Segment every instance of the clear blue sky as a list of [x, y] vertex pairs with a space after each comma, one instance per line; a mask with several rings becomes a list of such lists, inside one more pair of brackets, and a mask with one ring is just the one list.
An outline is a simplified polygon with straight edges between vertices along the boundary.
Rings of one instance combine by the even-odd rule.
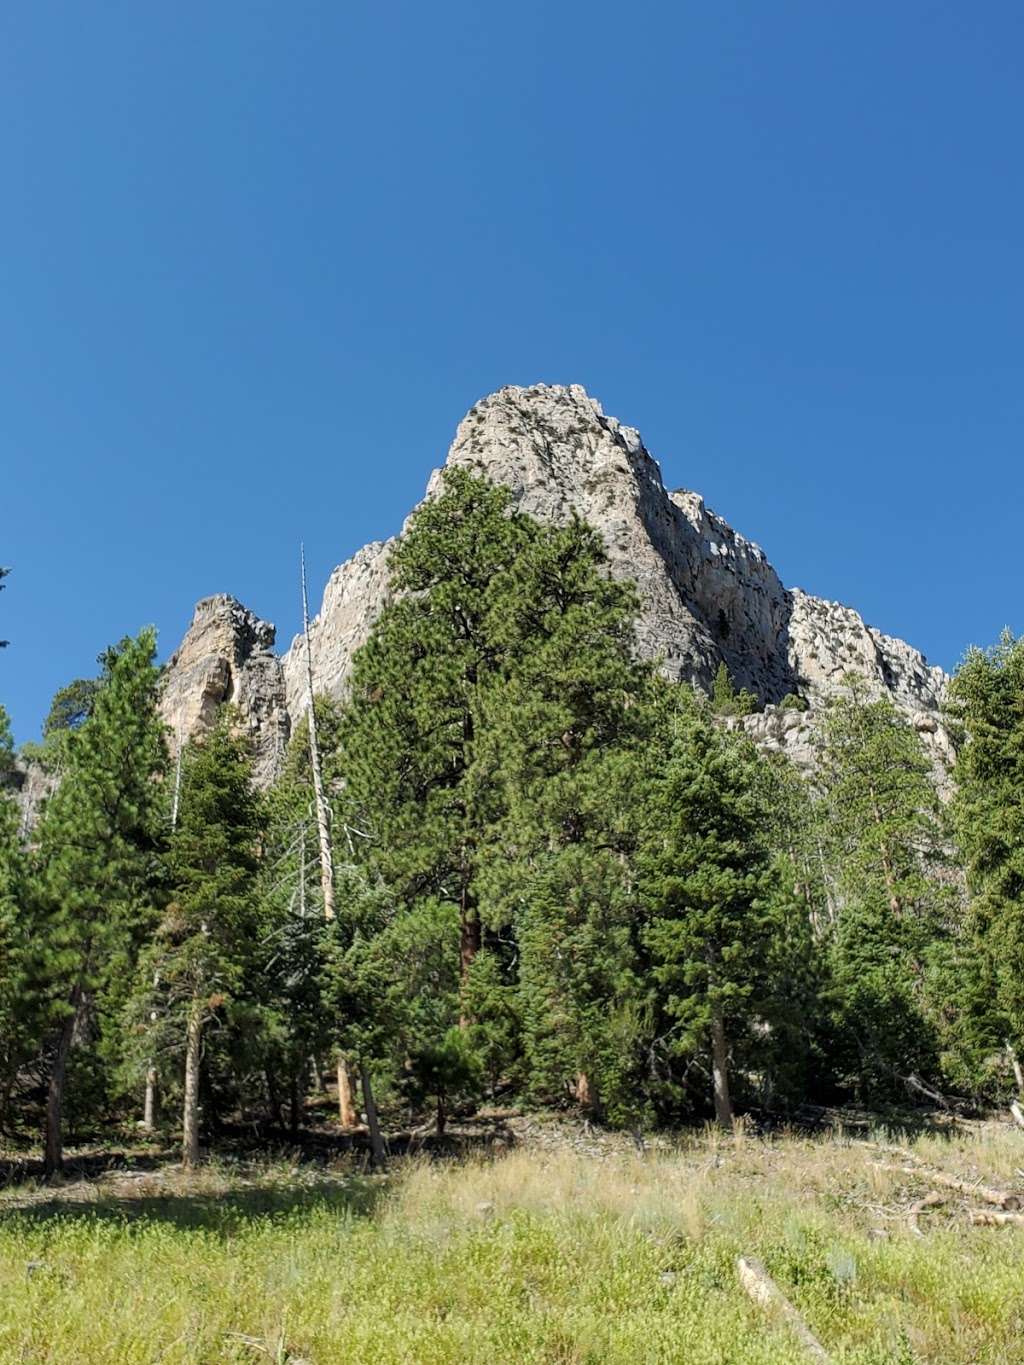
[[919, 0], [567, 3], [290, 3], [60, 4], [34, 0], [0, 15], [0, 147], [5, 195], [0, 222], [0, 562], [14, 566], [0, 602], [0, 698], [12, 711], [19, 740], [34, 737], [55, 687], [92, 669], [104, 644], [151, 621], [170, 653], [200, 596], [230, 590], [290, 637], [297, 624], [296, 547], [305, 537], [316, 599], [330, 569], [364, 542], [397, 530], [470, 404], [502, 383], [579, 382], [644, 434], [670, 485], [690, 487], [766, 550], [788, 583], [850, 603], [948, 668], [969, 644], [1024, 625], [1020, 562], [1024, 342], [1023, 7], [1007, 0], [974, 5]]

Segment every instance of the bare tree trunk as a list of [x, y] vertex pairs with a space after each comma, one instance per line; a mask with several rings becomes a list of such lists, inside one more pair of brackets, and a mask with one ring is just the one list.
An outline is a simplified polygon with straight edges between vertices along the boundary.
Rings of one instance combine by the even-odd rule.
[[157, 1072], [154, 1066], [147, 1067], [144, 1101], [143, 1127], [146, 1132], [152, 1132], [156, 1126], [158, 1105], [157, 1096]]
[[344, 1129], [352, 1129], [358, 1126], [358, 1115], [355, 1107], [350, 1076], [348, 1066], [345, 1058], [339, 1054], [337, 1061], [337, 1075], [339, 1118], [340, 1126]]
[[290, 1135], [294, 1140], [298, 1136], [300, 1124], [300, 1099], [299, 1078], [293, 1070], [290, 1078], [289, 1099], [289, 1127]]
[[308, 695], [308, 726], [316, 815], [320, 848], [321, 880], [325, 920], [333, 920], [335, 913], [333, 866], [329, 822], [329, 814], [324, 792], [317, 736], [314, 703], [314, 687], [304, 552], [304, 548], [301, 552], [301, 574], [304, 634]]
[[[158, 1084], [159, 1080], [157, 1069], [151, 1062], [147, 1068], [144, 1099], [143, 1127], [146, 1132], [153, 1132], [156, 1122], [159, 1105]], [[158, 987], [160, 982], [160, 974], [156, 972], [153, 979], [154, 992]], [[157, 1010], [151, 1010], [150, 1015], [151, 1024], [157, 1022]], [[176, 819], [177, 803], [176, 798], [174, 815], [172, 818]]]
[[76, 982], [70, 997], [70, 1011], [61, 1028], [48, 1085], [45, 1130], [44, 1173], [47, 1178], [59, 1172], [63, 1166], [63, 1137], [62, 1124], [67, 1062], [78, 1021], [82, 998], [81, 982]]
[[723, 1018], [720, 1005], [716, 1002], [712, 1004], [710, 1029], [711, 1039], [714, 1103], [716, 1122], [723, 1127], [732, 1127], [734, 1116], [728, 1081], [728, 1051]]
[[438, 1137], [441, 1138], [445, 1135], [447, 1116], [444, 1095], [438, 1093], [436, 1107], [436, 1132]]
[[372, 1089], [372, 1081], [368, 1067], [363, 1062], [360, 1066], [360, 1076], [365, 1110], [371, 1146], [372, 1161], [375, 1168], [381, 1168], [387, 1163], [383, 1139], [380, 1128], [378, 1115]]
[[588, 1074], [581, 1070], [577, 1075], [575, 1081], [575, 1094], [578, 1104], [583, 1108], [588, 1110], [592, 1107], [593, 1101], [592, 1088]]
[[193, 1168], [199, 1162], [199, 1110], [198, 1101], [199, 1091], [202, 1021], [202, 1004], [197, 996], [191, 1003], [187, 1026], [183, 1113], [182, 1165], [187, 1169]]
[[1015, 1048], [1008, 1040], [1005, 1045], [1007, 1053], [1013, 1072], [1018, 1093], [1018, 1099], [1024, 1100], [1024, 1071]]
[[172, 832], [176, 828], [179, 812], [182, 776], [182, 763], [183, 747], [180, 727], [177, 738], [177, 747], [175, 767], [175, 775], [170, 822]]
[[[335, 919], [334, 873], [330, 831], [330, 815], [324, 791], [322, 772], [318, 743], [314, 702], [314, 682], [309, 624], [307, 587], [304, 550], [300, 547], [304, 639], [308, 695], [308, 721], [310, 752], [320, 853], [321, 882], [324, 918], [328, 921]], [[337, 1064], [339, 1119], [342, 1128], [356, 1127], [356, 1117], [351, 1097], [351, 1086], [344, 1057], [339, 1056]], [[303, 839], [301, 865], [302, 888], [300, 893], [304, 904], [305, 846]]]

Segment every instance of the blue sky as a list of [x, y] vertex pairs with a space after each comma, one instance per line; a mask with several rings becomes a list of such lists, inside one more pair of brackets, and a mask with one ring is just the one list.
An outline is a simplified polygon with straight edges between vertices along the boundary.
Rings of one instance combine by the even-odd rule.
[[0, 562], [14, 566], [0, 602], [0, 693], [21, 739], [34, 737], [56, 687], [87, 673], [104, 644], [151, 621], [170, 653], [200, 596], [227, 590], [276, 623], [285, 644], [298, 624], [296, 550], [305, 538], [315, 596], [332, 567], [366, 541], [395, 531], [442, 457], [461, 414], [481, 395], [506, 383], [581, 382], [617, 417], [640, 427], [670, 486], [689, 486], [767, 551], [787, 583], [846, 602], [949, 668], [967, 645], [1024, 625], [1020, 565], [1024, 184], [1022, 173], [1024, 9], [1013, 3], [728, 3], [394, 3], [34, 4], [0, 14], [0, 163], [5, 191], [0, 227]]

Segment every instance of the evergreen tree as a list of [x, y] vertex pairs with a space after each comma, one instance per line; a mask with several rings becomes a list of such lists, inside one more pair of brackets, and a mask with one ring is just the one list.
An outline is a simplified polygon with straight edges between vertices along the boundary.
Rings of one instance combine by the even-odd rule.
[[834, 700], [825, 718], [820, 783], [823, 792], [820, 831], [835, 886], [835, 909], [828, 945], [839, 1050], [847, 1038], [850, 1046], [845, 1062], [838, 1050], [835, 1060], [863, 1100], [890, 1094], [896, 1082], [901, 1088], [921, 1086], [921, 1074], [938, 1071], [938, 1021], [936, 991], [955, 918], [955, 890], [946, 868], [947, 858], [941, 812], [930, 768], [916, 732], [888, 698], [870, 700], [861, 681], [851, 677], [847, 693]]
[[11, 1091], [19, 1064], [23, 1059], [26, 1041], [26, 1011], [30, 1004], [25, 981], [25, 949], [30, 937], [31, 925], [28, 913], [28, 872], [26, 856], [19, 837], [19, 810], [13, 794], [5, 782], [13, 766], [13, 746], [9, 722], [5, 709], [0, 705], [0, 1129], [6, 1125]]
[[712, 685], [711, 700], [712, 709], [717, 716], [742, 716], [750, 714], [758, 709], [758, 697], [746, 689], [737, 690], [726, 663], [722, 661], [719, 665]]
[[481, 685], [506, 662], [493, 630], [494, 605], [517, 554], [537, 533], [534, 524], [512, 510], [510, 493], [457, 469], [446, 471], [443, 494], [421, 506], [391, 559], [392, 585], [398, 596], [382, 614], [371, 637], [354, 660], [351, 701], [345, 718], [342, 761], [346, 785], [345, 818], [369, 836], [362, 850], [373, 879], [380, 877], [401, 903], [411, 907], [420, 898], [435, 897], [458, 907], [459, 951], [463, 981], [480, 946], [481, 928], [476, 886], [481, 832], [486, 819], [487, 793], [470, 793], [468, 780], [477, 732], [477, 699]]
[[716, 1120], [728, 1125], [734, 1116], [730, 1056], [733, 1040], [772, 1025], [764, 1010], [772, 994], [769, 966], [778, 941], [795, 919], [793, 902], [780, 895], [759, 796], [761, 779], [756, 751], [746, 738], [724, 732], [712, 723], [702, 704], [684, 688], [671, 688], [662, 700], [662, 747], [653, 750], [642, 793], [642, 838], [636, 861], [644, 909], [643, 943], [647, 957], [648, 1007], [653, 1022], [651, 1052], [663, 1081], [663, 1102], [685, 1102], [682, 1080], [692, 1059], [708, 1058]]
[[43, 725], [43, 735], [44, 741], [56, 732], [78, 729], [89, 718], [103, 678], [79, 678], [57, 691], [52, 701], [50, 709]]
[[[287, 750], [281, 774], [266, 797], [266, 832], [258, 888], [261, 922], [258, 951], [252, 965], [252, 998], [259, 1002], [265, 1068], [270, 1090], [276, 1090], [279, 1074], [288, 1092], [291, 1127], [296, 1129], [301, 1101], [307, 1089], [311, 1057], [321, 1057], [338, 1044], [332, 1015], [323, 998], [323, 910], [318, 837], [306, 720], [301, 721]], [[329, 792], [340, 785], [337, 769], [340, 708], [325, 697], [315, 699], [325, 785]], [[345, 888], [345, 866], [348, 840], [343, 838], [336, 876], [339, 889]]]
[[[628, 870], [607, 829], [626, 807], [623, 784], [616, 775], [618, 731], [632, 727], [632, 708], [647, 672], [631, 662], [633, 589], [607, 579], [600, 539], [581, 523], [544, 529], [512, 510], [509, 493], [457, 470], [447, 473], [444, 494], [420, 510], [394, 557], [394, 585], [405, 594], [387, 608], [354, 665], [352, 701], [342, 726], [346, 818], [369, 838], [360, 845], [371, 885], [378, 876], [404, 914], [429, 901], [451, 904], [459, 913], [460, 1019], [488, 1056], [493, 1085], [499, 1053], [513, 1060], [512, 1024], [530, 999], [528, 1033], [539, 1041], [530, 1063], [535, 1088], [562, 1087], [591, 1066], [607, 1072], [601, 1088], [624, 1092], [608, 1065], [608, 980], [624, 980], [629, 934], [625, 897], [611, 888], [628, 886]], [[558, 1067], [540, 1066], [540, 1040], [548, 1031], [541, 1002], [562, 988], [543, 972], [545, 926], [535, 913], [533, 938], [521, 931], [531, 902], [561, 901], [562, 889], [579, 883], [581, 859], [596, 897], [576, 904], [559, 963], [569, 964], [579, 989], [571, 1009], [577, 1027]], [[520, 951], [531, 940], [528, 991], [511, 979], [511, 932]], [[605, 942], [612, 957], [598, 967], [592, 949]], [[489, 957], [475, 969], [482, 944]]]
[[472, 790], [493, 801], [479, 883], [492, 931], [513, 930], [519, 951], [517, 1015], [522, 1024], [528, 1090], [537, 1097], [558, 1098], [570, 1087], [586, 1108], [624, 1122], [635, 1118], [643, 1106], [635, 1085], [635, 902], [629, 858], [632, 833], [627, 815], [634, 799], [635, 755], [646, 738], [644, 705], [650, 670], [632, 659], [635, 590], [606, 576], [604, 549], [596, 533], [578, 521], [563, 528], [546, 528], [521, 551], [494, 601], [493, 636], [508, 663], [480, 689], [480, 736], [471, 777]]
[[99, 995], [125, 987], [133, 957], [150, 926], [162, 876], [161, 778], [167, 761], [163, 732], [156, 710], [158, 681], [153, 630], [145, 630], [135, 639], [126, 639], [108, 654], [106, 675], [88, 720], [69, 735], [63, 779], [46, 806], [38, 831], [37, 857], [43, 894], [42, 916], [34, 943], [34, 981], [53, 1022], [46, 1128], [45, 1168], [49, 1175], [62, 1165], [63, 1114], [68, 1060], [72, 1045]]
[[263, 820], [260, 799], [252, 784], [251, 761], [244, 742], [233, 732], [233, 714], [225, 707], [210, 734], [189, 744], [184, 752], [178, 821], [171, 840], [169, 863], [172, 898], [142, 966], [142, 980], [159, 982], [154, 988], [156, 1026], [147, 1041], [147, 1055], [175, 1056], [183, 1060], [182, 1155], [185, 1167], [195, 1166], [199, 1156], [199, 1102], [204, 1033], [212, 1020], [229, 1021], [248, 1005], [244, 992], [246, 968], [256, 948], [258, 922], [256, 882]]
[[953, 818], [970, 896], [965, 936], [959, 961], [960, 1009], [955, 1047], [967, 1083], [977, 1090], [986, 1087], [986, 1072], [996, 1071], [996, 1087], [1004, 1090], [1015, 1058], [1024, 1055], [1024, 714], [1024, 641], [1006, 631], [991, 650], [971, 649], [950, 685], [949, 710], [958, 747]]

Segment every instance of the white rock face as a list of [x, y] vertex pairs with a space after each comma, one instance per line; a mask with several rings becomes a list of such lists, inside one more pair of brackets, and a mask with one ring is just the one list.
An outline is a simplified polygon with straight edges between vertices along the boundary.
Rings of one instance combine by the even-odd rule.
[[[343, 693], [355, 652], [364, 643], [389, 596], [387, 558], [395, 540], [370, 543], [333, 571], [326, 587], [320, 612], [310, 623], [310, 638], [314, 692], [340, 697]], [[308, 703], [307, 667], [302, 634], [295, 637], [283, 660], [287, 708], [294, 724]]]
[[[910, 646], [868, 627], [855, 610], [785, 588], [763, 551], [710, 510], [698, 493], [665, 490], [659, 467], [636, 430], [608, 417], [581, 386], [506, 387], [478, 402], [459, 425], [445, 464], [467, 468], [511, 489], [521, 509], [542, 521], [563, 522], [577, 514], [601, 531], [613, 576], [635, 580], [642, 602], [636, 642], [642, 656], [658, 660], [667, 674], [707, 687], [723, 660], [737, 683], [757, 693], [768, 709], [743, 723], [766, 745], [804, 756], [813, 752], [814, 708], [840, 687], [844, 673], [855, 670], [909, 713], [938, 758], [949, 748], [937, 718], [946, 676]], [[269, 772], [281, 737], [306, 705], [307, 687], [301, 636], [281, 660], [279, 680], [272, 679], [265, 631], [233, 618], [231, 648], [220, 633], [207, 650], [200, 611], [234, 599], [217, 598], [203, 604], [170, 673], [174, 679], [172, 711], [189, 725], [205, 715], [215, 698], [236, 689], [236, 663], [228, 685], [222, 676], [230, 655], [241, 653], [262, 679], [248, 704], [245, 684], [236, 698], [247, 709]], [[388, 599], [388, 556], [394, 541], [371, 543], [332, 573], [311, 630], [315, 690], [343, 696], [353, 657]], [[812, 713], [782, 711], [776, 706], [791, 691], [810, 701]], [[437, 496], [443, 484], [442, 470], [433, 471], [425, 496]]]
[[222, 702], [237, 706], [242, 722], [252, 735], [257, 780], [265, 784], [271, 782], [286, 748], [290, 730], [281, 660], [274, 654], [275, 628], [271, 623], [261, 620], [231, 596], [221, 594], [201, 600], [195, 608], [193, 620], [179, 648], [166, 664], [160, 712], [172, 733], [172, 746], [179, 735], [184, 741], [211, 727]]

